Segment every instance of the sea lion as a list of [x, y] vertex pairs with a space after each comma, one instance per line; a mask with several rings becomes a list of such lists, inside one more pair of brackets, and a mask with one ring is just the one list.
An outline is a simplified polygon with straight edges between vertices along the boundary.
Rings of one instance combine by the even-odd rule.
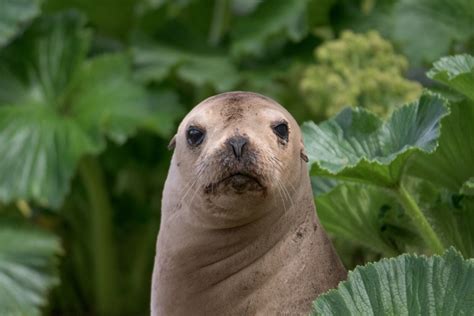
[[334, 287], [346, 277], [346, 271], [317, 218], [300, 129], [293, 117], [278, 103], [264, 96], [248, 92], [229, 92], [208, 98], [196, 106], [182, 121], [170, 145], [174, 151], [163, 194], [161, 227], [158, 236], [152, 286], [151, 315], [302, 315], [310, 312], [312, 301], [320, 294]]

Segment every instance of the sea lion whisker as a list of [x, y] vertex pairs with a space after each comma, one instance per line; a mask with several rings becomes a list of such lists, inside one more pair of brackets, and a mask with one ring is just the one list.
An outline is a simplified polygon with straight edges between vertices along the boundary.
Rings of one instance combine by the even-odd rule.
[[181, 191], [182, 196], [179, 202], [176, 206], [175, 210], [182, 204], [184, 200], [188, 195], [197, 183], [201, 174], [203, 170], [204, 169], [198, 168], [198, 172], [197, 172], [195, 177], [193, 181], [190, 181], [188, 182], [186, 187], [187, 187], [186, 191], [183, 195], [182, 193], [185, 189], [183, 188]]
[[284, 208], [285, 214], [287, 211], [285, 200], [283, 197], [281, 188], [281, 184], [277, 181], [277, 186], [279, 195], [282, 202], [282, 204]]
[[294, 193], [295, 194], [297, 194], [297, 190], [296, 189], [293, 185], [294, 184], [289, 183], [290, 186]]
[[277, 180], [279, 181], [279, 185], [285, 197], [290, 204], [290, 209], [293, 205], [294, 204], [292, 199], [288, 192], [281, 181], [282, 180]]

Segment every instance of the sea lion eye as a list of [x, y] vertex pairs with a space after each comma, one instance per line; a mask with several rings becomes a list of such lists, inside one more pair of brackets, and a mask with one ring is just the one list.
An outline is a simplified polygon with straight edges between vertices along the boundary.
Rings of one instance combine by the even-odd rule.
[[281, 123], [273, 127], [273, 130], [276, 135], [280, 138], [286, 141], [288, 141], [288, 126], [286, 122], [285, 123]]
[[201, 144], [204, 139], [205, 133], [203, 130], [196, 127], [191, 127], [187, 130], [186, 137], [189, 145], [193, 146], [197, 146]]

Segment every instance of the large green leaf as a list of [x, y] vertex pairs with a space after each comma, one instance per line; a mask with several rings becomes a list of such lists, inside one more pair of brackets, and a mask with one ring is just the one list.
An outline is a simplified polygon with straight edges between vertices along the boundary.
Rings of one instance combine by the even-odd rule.
[[454, 245], [465, 257], [474, 258], [474, 198], [471, 196], [458, 196], [446, 195], [450, 199], [445, 199], [433, 204], [429, 209], [432, 220], [436, 227], [441, 233], [446, 245]]
[[0, 59], [0, 153], [2, 160], [0, 167], [0, 200], [9, 201], [19, 198], [32, 199], [44, 205], [58, 207], [68, 191], [70, 179], [81, 156], [97, 153], [105, 147], [105, 135], [118, 142], [122, 142], [141, 123], [148, 118], [149, 112], [145, 94], [141, 87], [132, 82], [128, 59], [122, 55], [105, 55], [84, 61], [90, 38], [89, 33], [84, 27], [84, 19], [75, 13], [69, 12], [41, 19], [31, 27], [27, 33], [1, 52]]
[[461, 44], [474, 36], [474, 29], [473, 25], [474, 15], [474, 2], [470, 0], [402, 0], [396, 5], [393, 15], [394, 19], [393, 32], [393, 39], [400, 44], [404, 52], [410, 59], [413, 63], [429, 62], [449, 53], [453, 42]]
[[234, 88], [239, 79], [237, 70], [231, 62], [223, 55], [198, 54], [161, 44], [154, 44], [146, 46], [138, 46], [134, 48], [134, 61], [138, 69], [136, 72], [137, 78], [145, 82], [151, 81], [160, 82], [169, 76], [175, 73], [180, 78], [197, 86], [210, 85], [214, 87], [218, 91], [225, 91]]
[[474, 56], [465, 54], [463, 55], [459, 55], [447, 57], [444, 57], [434, 63], [432, 69], [428, 72], [428, 76], [433, 79], [440, 81], [468, 97], [474, 101]]
[[411, 162], [409, 166], [408, 172], [444, 187], [454, 192], [458, 192], [465, 181], [474, 176], [474, 126], [472, 123], [474, 119], [474, 104], [466, 100], [460, 103], [451, 104], [450, 108], [451, 114], [442, 121], [442, 132], [440, 137], [438, 150], [432, 155], [417, 154]]
[[399, 183], [407, 160], [416, 152], [432, 152], [436, 147], [440, 131], [440, 121], [448, 112], [443, 99], [437, 95], [425, 94], [418, 101], [400, 108], [385, 122], [374, 115], [362, 109], [345, 109], [335, 117], [318, 125], [311, 122], [305, 123], [302, 127], [306, 148], [311, 164], [316, 164], [317, 168], [316, 173], [336, 176], [342, 178], [350, 178], [384, 186], [391, 186]]
[[0, 47], [4, 46], [32, 20], [40, 14], [40, 6], [41, 0], [0, 0]]
[[236, 56], [250, 55], [263, 56], [267, 51], [268, 45], [273, 43], [275, 39], [285, 42], [288, 39], [295, 41], [301, 40], [308, 33], [308, 28], [306, 15], [308, 0], [292, 1], [278, 0], [272, 1], [263, 1], [252, 14], [238, 19], [232, 34], [233, 42], [232, 47], [232, 51]]
[[410, 220], [398, 202], [395, 196], [391, 195], [385, 190], [374, 186], [349, 183], [343, 183], [327, 193], [316, 197], [316, 202], [318, 215], [325, 229], [332, 235], [366, 247], [383, 254], [391, 256], [399, 254], [403, 249], [402, 245], [413, 244], [418, 239], [414, 233], [415, 229], [412, 225]]
[[[421, 154], [417, 155], [410, 167], [410, 172], [422, 178], [429, 180], [454, 192], [459, 192], [465, 181], [474, 176], [474, 123], [474, 100], [466, 98], [458, 102], [452, 102], [450, 106], [451, 114], [443, 120], [439, 148], [433, 155], [427, 156]], [[464, 55], [451, 57], [442, 58], [428, 74], [433, 78], [439, 80], [469, 97], [473, 97], [474, 77], [474, 60], [472, 56]]]
[[57, 275], [57, 256], [61, 251], [58, 239], [52, 235], [35, 231], [9, 226], [3, 224], [0, 228], [0, 315], [41, 315], [40, 308], [46, 305], [48, 291], [55, 285], [59, 283], [59, 279]]
[[463, 260], [461, 255], [451, 248], [442, 256], [428, 257], [404, 254], [396, 258], [386, 259], [360, 267], [349, 273], [348, 280], [341, 283], [336, 290], [332, 290], [320, 296], [314, 303], [313, 315], [472, 315], [474, 311], [474, 260]]

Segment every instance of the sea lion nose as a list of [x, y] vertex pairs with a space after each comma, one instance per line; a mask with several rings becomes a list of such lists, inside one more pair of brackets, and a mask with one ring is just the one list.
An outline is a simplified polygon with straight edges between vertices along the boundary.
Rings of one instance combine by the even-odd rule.
[[233, 152], [236, 158], [239, 159], [242, 157], [243, 150], [248, 141], [247, 138], [246, 138], [242, 136], [235, 136], [228, 139], [227, 144], [232, 147]]

